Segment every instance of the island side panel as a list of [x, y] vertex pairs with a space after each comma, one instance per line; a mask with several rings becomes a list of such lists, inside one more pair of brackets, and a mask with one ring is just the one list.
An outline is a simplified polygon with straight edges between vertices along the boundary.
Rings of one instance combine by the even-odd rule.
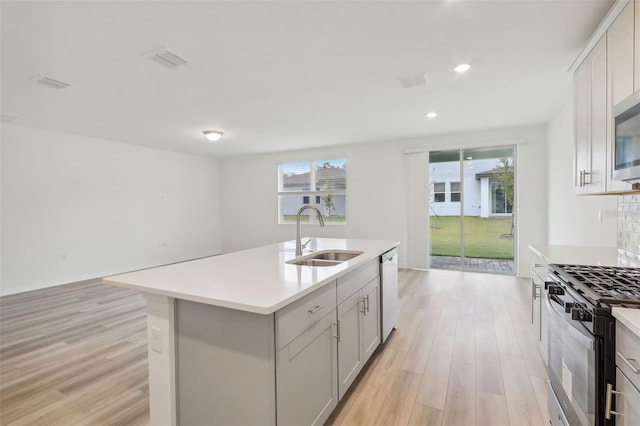
[[148, 361], [149, 375], [150, 415], [150, 424], [157, 426], [173, 426], [177, 425], [175, 382], [175, 368], [176, 364], [175, 357], [175, 300], [169, 297], [145, 293], [144, 295], [147, 302]]
[[182, 300], [176, 300], [176, 311], [177, 381], [178, 421], [181, 426], [212, 424], [229, 425], [276, 425], [275, 342], [274, 315], [263, 315]]

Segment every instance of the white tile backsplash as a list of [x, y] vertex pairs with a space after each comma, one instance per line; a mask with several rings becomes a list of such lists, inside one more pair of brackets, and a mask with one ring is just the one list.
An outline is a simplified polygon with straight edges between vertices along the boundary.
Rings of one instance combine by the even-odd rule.
[[620, 266], [636, 267], [640, 267], [640, 195], [636, 194], [632, 195], [624, 195], [618, 197], [618, 222], [617, 231], [618, 261]]

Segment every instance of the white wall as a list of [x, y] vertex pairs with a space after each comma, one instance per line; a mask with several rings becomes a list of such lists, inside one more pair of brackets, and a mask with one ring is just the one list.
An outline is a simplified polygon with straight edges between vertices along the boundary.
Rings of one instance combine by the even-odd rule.
[[135, 146], [114, 142], [3, 124], [1, 131], [1, 271], [0, 294], [9, 294], [218, 253], [220, 249], [219, 166], [216, 160]]
[[[575, 196], [573, 190], [573, 144], [572, 103], [570, 99], [549, 123], [547, 136], [548, 142], [548, 168], [549, 172], [548, 189], [548, 245], [576, 245], [606, 247], [616, 247], [617, 241], [617, 197], [613, 195], [605, 195]], [[602, 223], [597, 219], [602, 209]]]
[[365, 144], [287, 152], [232, 158], [221, 161], [223, 178], [222, 201], [222, 220], [224, 224], [222, 231], [223, 249], [227, 252], [294, 239], [296, 231], [295, 224], [278, 225], [277, 187], [277, 164], [287, 162], [340, 158], [347, 158], [347, 196], [346, 203], [347, 225], [326, 225], [323, 229], [316, 225], [302, 224], [302, 236], [386, 239], [402, 240], [405, 231], [403, 155], [394, 144]]
[[539, 213], [546, 210], [546, 129], [543, 125], [452, 134], [387, 143], [343, 145], [329, 148], [293, 151], [263, 155], [232, 158], [220, 161], [224, 178], [222, 184], [222, 233], [223, 249], [227, 252], [295, 238], [295, 226], [277, 224], [277, 164], [284, 162], [306, 161], [329, 158], [347, 158], [348, 175], [347, 214], [347, 225], [319, 227], [303, 224], [303, 235], [315, 236], [386, 239], [400, 239], [399, 255], [401, 266], [407, 266], [406, 259], [412, 256], [406, 252], [407, 242], [407, 212], [404, 152], [410, 150], [467, 147], [496, 146], [526, 141], [518, 146], [517, 155], [518, 206], [520, 215], [517, 224], [520, 237], [517, 248], [520, 270], [527, 276], [531, 259], [527, 244], [539, 235], [546, 235], [546, 216]]

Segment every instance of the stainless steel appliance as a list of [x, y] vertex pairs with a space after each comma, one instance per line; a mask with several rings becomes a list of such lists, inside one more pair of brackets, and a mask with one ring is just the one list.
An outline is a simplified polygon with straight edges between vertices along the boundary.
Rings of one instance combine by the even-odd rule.
[[398, 308], [398, 262], [396, 249], [394, 248], [380, 256], [381, 298], [381, 310], [382, 342], [385, 342], [392, 330], [397, 325]]
[[549, 411], [551, 424], [555, 426], [602, 425], [614, 425], [615, 421], [605, 412], [606, 384], [615, 385], [616, 378], [615, 363], [615, 319], [611, 314], [611, 306], [640, 308], [640, 269], [632, 268], [553, 264], [545, 286], [548, 290], [547, 307], [549, 315], [548, 370], [550, 384], [549, 399]]
[[627, 181], [634, 183], [640, 183], [640, 91], [638, 91], [618, 104], [614, 107], [615, 123], [614, 152], [614, 162], [613, 179]]

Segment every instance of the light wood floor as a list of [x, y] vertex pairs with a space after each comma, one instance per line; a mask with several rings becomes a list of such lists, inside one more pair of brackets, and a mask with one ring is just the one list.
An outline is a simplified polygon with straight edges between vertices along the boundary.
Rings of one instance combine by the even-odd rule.
[[[398, 327], [386, 345], [375, 353], [364, 372], [328, 421], [329, 425], [548, 425], [546, 411], [545, 370], [537, 351], [529, 323], [528, 281], [507, 276], [446, 271], [416, 271], [400, 270], [400, 315]], [[148, 424], [148, 381], [146, 347], [145, 301], [137, 292], [105, 286], [95, 281], [63, 286], [0, 298], [0, 425], [121, 425]]]

